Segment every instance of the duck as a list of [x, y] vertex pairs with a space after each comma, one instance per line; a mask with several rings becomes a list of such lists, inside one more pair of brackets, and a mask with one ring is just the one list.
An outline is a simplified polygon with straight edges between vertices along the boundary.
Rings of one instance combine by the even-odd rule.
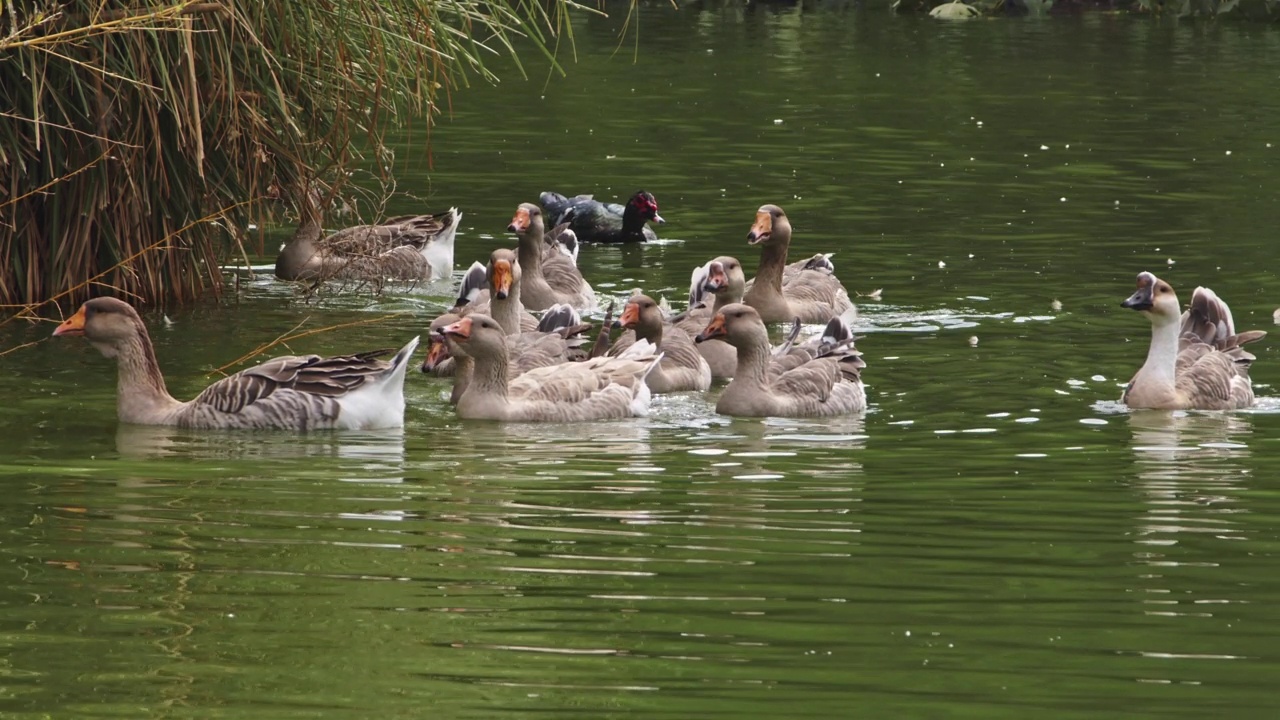
[[556, 304], [566, 304], [580, 310], [593, 310], [597, 305], [594, 291], [584, 278], [573, 259], [557, 248], [563, 245], [551, 245], [545, 242], [545, 224], [542, 209], [534, 203], [521, 203], [507, 229], [518, 237], [518, 260], [523, 270], [523, 302], [530, 310], [543, 310]]
[[1125, 388], [1120, 401], [1133, 409], [1169, 409], [1228, 410], [1249, 407], [1256, 402], [1249, 371], [1255, 356], [1243, 349], [1244, 345], [1265, 338], [1266, 331], [1249, 331], [1237, 334], [1230, 308], [1209, 288], [1195, 287], [1188, 310], [1183, 313], [1172, 285], [1145, 270], [1137, 275], [1137, 290], [1121, 303], [1122, 307], [1140, 312], [1151, 321], [1152, 336], [1146, 361]]
[[379, 359], [393, 352], [389, 349], [332, 357], [313, 355], [279, 357], [217, 381], [187, 402], [178, 401], [168, 393], [145, 323], [131, 305], [115, 298], [100, 297], [88, 301], [53, 331], [54, 336], [83, 336], [104, 355], [118, 362], [117, 414], [122, 423], [201, 429], [279, 429], [283, 430], [340, 429], [367, 430], [403, 427], [404, 414], [403, 383], [408, 362], [419, 342], [416, 337], [387, 360]]
[[[701, 266], [696, 267], [692, 273], [688, 309], [673, 319], [673, 324], [691, 336], [696, 336], [719, 310], [730, 303], [741, 303], [747, 281], [742, 266], [736, 258], [729, 256], [719, 256]], [[714, 379], [732, 378], [737, 362], [736, 350], [721, 339], [711, 339], [694, 345], [706, 362]]]
[[657, 235], [645, 222], [650, 221], [661, 224], [666, 222], [658, 213], [658, 204], [652, 193], [639, 189], [624, 205], [597, 202], [591, 194], [581, 195], [570, 198], [550, 190], [540, 194], [540, 203], [551, 225], [567, 223], [581, 241], [586, 242], [614, 244], [657, 240]]
[[654, 345], [663, 355], [662, 360], [646, 380], [651, 392], [658, 394], [688, 391], [707, 391], [712, 383], [712, 372], [708, 363], [699, 352], [692, 336], [679, 327], [667, 324], [658, 302], [646, 295], [636, 294], [629, 298], [619, 319], [619, 325], [629, 330], [610, 350], [610, 354], [620, 354], [637, 340], [644, 340]]
[[[592, 325], [582, 322], [576, 310], [560, 304], [545, 312], [534, 331], [506, 335], [510, 378], [515, 378], [535, 368], [587, 359], [587, 351], [581, 347], [587, 342], [583, 335], [592, 329]], [[441, 377], [454, 377], [450, 400], [455, 406], [470, 383], [475, 362], [465, 354], [451, 352], [445, 338], [439, 331], [465, 317], [444, 312], [431, 323], [427, 356], [420, 366], [421, 372]]]
[[321, 223], [321, 209], [309, 193], [306, 200], [299, 203], [300, 223], [292, 238], [281, 250], [276, 260], [275, 275], [282, 280], [314, 283], [331, 280], [370, 282], [379, 286], [386, 281], [436, 281], [450, 278], [453, 270], [455, 234], [462, 215], [455, 207], [440, 213], [394, 217], [375, 224], [347, 227], [325, 237]]
[[491, 318], [479, 314], [469, 316], [438, 330], [452, 352], [470, 357], [474, 363], [472, 380], [457, 402], [457, 413], [461, 418], [514, 422], [577, 422], [646, 416], [651, 395], [645, 379], [657, 366], [662, 356], [649, 344], [639, 340], [626, 356], [593, 358], [582, 362], [570, 362], [534, 369], [514, 379], [510, 378], [507, 344], [500, 325]]
[[724, 415], [748, 417], [818, 417], [861, 413], [866, 410], [866, 392], [860, 374], [865, 364], [852, 343], [852, 336], [842, 344], [821, 352], [808, 352], [801, 348], [787, 347], [776, 360], [765, 323], [756, 309], [746, 304], [730, 304], [719, 310], [695, 340], [701, 343], [713, 338], [723, 338], [737, 350], [738, 360], [735, 374], [717, 401], [716, 411]]
[[767, 203], [758, 209], [755, 222], [747, 235], [749, 244], [761, 246], [761, 257], [756, 276], [746, 290], [742, 302], [755, 308], [765, 323], [789, 322], [798, 317], [802, 323], [826, 323], [832, 317], [855, 312], [847, 291], [834, 274], [834, 266], [826, 255], [814, 256], [788, 272], [787, 257], [792, 231], [791, 223], [781, 207]]

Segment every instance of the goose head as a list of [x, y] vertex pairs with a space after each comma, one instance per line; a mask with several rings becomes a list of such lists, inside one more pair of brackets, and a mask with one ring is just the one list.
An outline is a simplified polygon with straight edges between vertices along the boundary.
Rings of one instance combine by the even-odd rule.
[[758, 312], [753, 308], [745, 304], [735, 303], [726, 306], [716, 314], [704, 330], [696, 336], [695, 341], [700, 343], [715, 338], [721, 338], [735, 347], [748, 346], [758, 342], [762, 337], [767, 345], [767, 330]]
[[120, 347], [134, 340], [139, 336], [148, 337], [145, 327], [136, 311], [128, 304], [115, 298], [101, 297], [84, 302], [78, 311], [59, 325], [53, 332], [53, 336], [84, 336], [107, 358], [116, 357]]
[[502, 357], [505, 363], [506, 348], [505, 333], [499, 324], [492, 318], [485, 315], [473, 314], [439, 329], [437, 333], [449, 347], [450, 352], [460, 352], [471, 357], [494, 356]]
[[709, 264], [707, 277], [702, 289], [718, 296], [726, 292], [732, 297], [741, 297], [745, 289], [746, 278], [741, 265], [735, 258], [727, 256], [721, 256], [716, 258]]
[[421, 372], [429, 373], [451, 356], [449, 349], [444, 337], [440, 332], [445, 327], [458, 321], [460, 317], [451, 313], [446, 313], [439, 316], [431, 323], [428, 336], [429, 342], [427, 355], [420, 367]]
[[791, 227], [785, 212], [779, 207], [771, 204], [767, 204], [760, 207], [757, 212], [755, 221], [747, 235], [749, 244], [755, 245], [777, 241], [785, 241], [790, 239]]
[[545, 232], [545, 228], [542, 210], [537, 204], [529, 203], [522, 203], [518, 207], [514, 216], [507, 228], [508, 231], [520, 234], [528, 233], [535, 226]]
[[627, 209], [636, 214], [642, 221], [650, 221], [661, 224], [666, 222], [658, 213], [658, 205], [655, 197], [647, 191], [639, 190], [628, 200]]
[[619, 325], [624, 328], [636, 329], [661, 330], [663, 319], [662, 312], [657, 302], [650, 297], [642, 294], [637, 294], [629, 298], [619, 319]]
[[487, 271], [488, 280], [492, 296], [497, 299], [507, 299], [518, 285], [521, 273], [517, 254], [511, 250], [503, 248], [492, 251]]
[[1162, 326], [1167, 324], [1180, 322], [1181, 309], [1173, 288], [1166, 282], [1149, 272], [1145, 271], [1137, 275], [1137, 290], [1127, 299], [1121, 303], [1122, 307], [1139, 311], [1148, 317], [1154, 325]]

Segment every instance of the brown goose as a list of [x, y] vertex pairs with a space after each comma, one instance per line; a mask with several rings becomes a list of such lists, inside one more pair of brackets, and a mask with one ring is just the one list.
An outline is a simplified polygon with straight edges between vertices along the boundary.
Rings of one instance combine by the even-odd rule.
[[358, 281], [379, 284], [385, 281], [430, 281], [450, 278], [452, 272], [455, 234], [462, 215], [454, 208], [435, 214], [395, 217], [376, 224], [349, 227], [325, 236], [322, 227], [322, 213], [314, 199], [309, 196], [299, 204], [300, 223], [293, 237], [277, 256], [275, 275], [283, 280], [316, 282], [329, 280]]
[[488, 316], [471, 315], [438, 331], [450, 344], [450, 351], [473, 358], [474, 366], [471, 382], [457, 403], [458, 414], [466, 419], [537, 422], [576, 422], [647, 415], [650, 392], [644, 380], [662, 358], [648, 343], [638, 342], [627, 357], [604, 357], [534, 369], [514, 379], [510, 378], [506, 342], [500, 326]]
[[213, 383], [192, 400], [183, 403], [169, 395], [147, 331], [137, 312], [125, 302], [106, 297], [90, 300], [54, 331], [54, 336], [85, 336], [103, 355], [116, 359], [118, 366], [118, 418], [125, 423], [212, 429], [373, 429], [402, 427], [404, 412], [403, 386], [405, 370], [419, 339], [412, 340], [388, 362], [377, 358], [391, 353], [390, 349], [329, 358], [314, 355], [279, 357]]
[[1222, 410], [1248, 407], [1255, 402], [1249, 371], [1254, 356], [1243, 349], [1243, 345], [1265, 337], [1265, 331], [1250, 331], [1237, 334], [1230, 308], [1208, 288], [1198, 287], [1193, 291], [1190, 307], [1183, 313], [1172, 286], [1148, 271], [1137, 275], [1137, 289], [1121, 306], [1140, 311], [1152, 322], [1152, 337], [1146, 361], [1125, 389], [1121, 401], [1133, 408]]
[[[532, 369], [586, 359], [586, 352], [580, 348], [587, 341], [581, 336], [593, 328], [590, 324], [582, 323], [576, 310], [563, 305], [548, 309], [535, 330], [506, 336], [509, 377], [516, 378]], [[451, 352], [451, 342], [439, 331], [463, 318], [451, 313], [444, 313], [431, 322], [428, 353], [420, 368], [422, 372], [455, 379], [449, 400], [455, 406], [470, 383], [475, 363], [467, 354]]]
[[743, 302], [755, 308], [766, 323], [788, 322], [798, 317], [802, 323], [827, 323], [831, 318], [851, 312], [853, 307], [845, 288], [828, 268], [833, 268], [824, 254], [805, 261], [805, 265], [815, 263], [820, 257], [826, 264], [816, 271], [794, 269], [788, 272], [787, 255], [792, 233], [791, 225], [784, 211], [776, 205], [764, 205], [757, 210], [756, 220], [748, 234], [748, 242], [761, 246], [761, 259], [756, 276], [745, 292]]
[[[457, 302], [451, 312], [461, 316], [476, 313], [488, 315], [498, 321], [510, 335], [537, 330], [539, 321], [537, 317], [528, 311], [522, 301], [523, 274], [515, 251], [503, 248], [492, 251], [487, 267], [475, 262], [463, 281], [463, 287]], [[481, 270], [485, 287], [484, 291], [478, 294], [470, 291], [469, 287], [474, 281], [474, 271]], [[468, 296], [475, 298], [468, 302]]]
[[700, 342], [721, 336], [738, 350], [737, 372], [718, 400], [716, 409], [720, 414], [755, 417], [776, 416], [803, 417], [826, 416], [863, 412], [866, 408], [866, 395], [859, 373], [865, 364], [851, 342], [828, 353], [807, 355], [787, 353], [775, 363], [766, 326], [755, 309], [745, 304], [730, 304], [720, 310], [696, 340]]
[[[739, 261], [735, 257], [721, 256], [694, 270], [691, 282], [688, 310], [673, 319], [674, 325], [692, 336], [700, 332], [717, 312], [729, 303], [741, 303], [746, 284], [745, 274]], [[737, 362], [736, 350], [721, 339], [711, 339], [695, 345], [707, 363], [714, 379], [732, 378]], [[707, 294], [713, 295], [713, 302], [708, 303]]]
[[712, 375], [709, 365], [699, 352], [691, 336], [683, 329], [667, 324], [659, 304], [647, 295], [636, 294], [629, 298], [619, 319], [620, 326], [631, 330], [622, 336], [610, 351], [610, 355], [622, 354], [638, 339], [647, 341], [657, 347], [663, 357], [657, 368], [649, 375], [647, 382], [652, 392], [660, 394], [687, 391], [706, 391], [711, 387]]
[[595, 294], [570, 256], [545, 240], [545, 225], [541, 208], [537, 204], [524, 203], [519, 206], [507, 230], [516, 233], [519, 242], [518, 253], [519, 262], [523, 269], [523, 297], [525, 305], [531, 310], [543, 310], [555, 304], [562, 303], [581, 310], [595, 309], [597, 303]]

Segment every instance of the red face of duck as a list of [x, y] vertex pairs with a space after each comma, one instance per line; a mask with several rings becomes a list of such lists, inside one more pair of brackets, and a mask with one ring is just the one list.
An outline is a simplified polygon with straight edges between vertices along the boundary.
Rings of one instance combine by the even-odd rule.
[[494, 297], [498, 299], [508, 299], [514, 280], [514, 276], [510, 261], [502, 259], [494, 261], [491, 266], [491, 276], [490, 281]]
[[659, 224], [665, 223], [665, 221], [658, 213], [658, 205], [656, 199], [652, 194], [644, 191], [640, 191], [633, 196], [630, 203], [639, 210], [641, 217]]
[[757, 212], [755, 221], [747, 236], [749, 244], [753, 245], [765, 242], [770, 239], [773, 223], [773, 219], [771, 213], [762, 210]]
[[53, 332], [52, 336], [83, 336], [85, 333], [86, 307], [82, 305], [78, 311], [59, 325]]
[[703, 342], [715, 338], [721, 338], [727, 336], [727, 331], [725, 325], [726, 319], [723, 313], [717, 313], [709, 324], [695, 338], [695, 342]]
[[442, 328], [438, 331], [441, 336], [450, 337], [459, 341], [465, 341], [471, 338], [472, 324], [472, 320], [468, 317]]
[[531, 225], [531, 216], [528, 208], [520, 207], [517, 210], [512, 220], [508, 226], [507, 230], [511, 232], [521, 233], [527, 231]]

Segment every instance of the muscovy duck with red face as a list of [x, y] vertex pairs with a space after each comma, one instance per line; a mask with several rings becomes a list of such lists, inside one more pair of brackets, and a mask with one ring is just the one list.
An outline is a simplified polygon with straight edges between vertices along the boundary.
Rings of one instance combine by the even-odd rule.
[[580, 241], [599, 243], [618, 243], [651, 241], [657, 239], [656, 234], [645, 222], [664, 223], [664, 219], [659, 215], [657, 201], [651, 193], [642, 190], [637, 192], [624, 205], [595, 201], [592, 195], [579, 195], [571, 198], [552, 191], [543, 192], [539, 197], [548, 226], [553, 226], [567, 222]]

